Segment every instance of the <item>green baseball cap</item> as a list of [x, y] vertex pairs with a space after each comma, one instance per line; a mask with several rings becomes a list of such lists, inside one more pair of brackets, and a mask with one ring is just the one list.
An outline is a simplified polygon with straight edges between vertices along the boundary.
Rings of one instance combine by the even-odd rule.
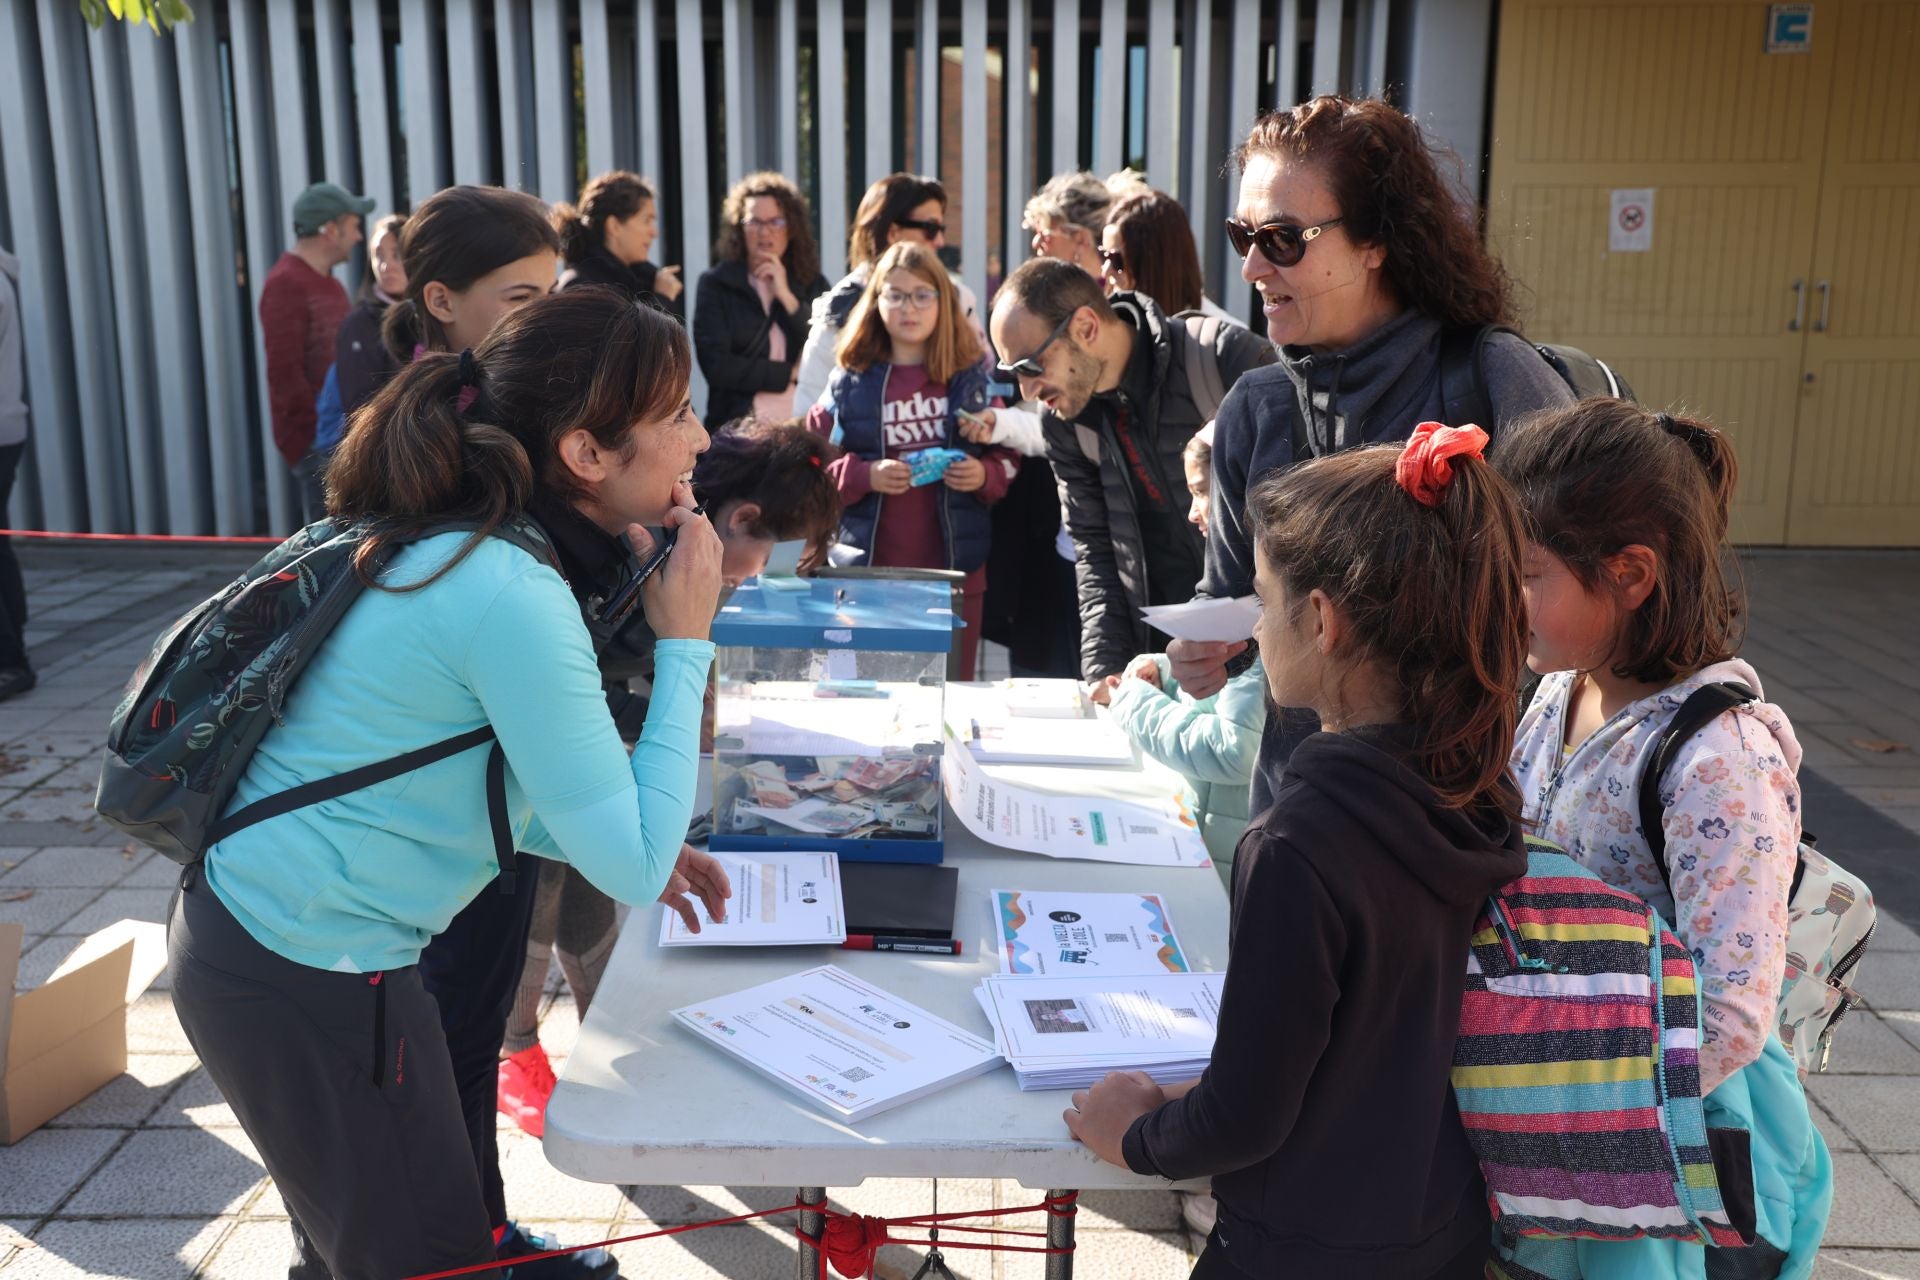
[[294, 202], [292, 211], [294, 228], [297, 234], [308, 235], [316, 233], [329, 222], [345, 214], [367, 215], [375, 208], [375, 200], [353, 195], [337, 184], [323, 182], [311, 185], [301, 192]]

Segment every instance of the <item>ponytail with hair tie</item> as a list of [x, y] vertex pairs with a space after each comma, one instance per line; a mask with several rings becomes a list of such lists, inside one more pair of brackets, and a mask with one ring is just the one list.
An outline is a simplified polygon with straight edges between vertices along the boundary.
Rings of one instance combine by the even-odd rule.
[[1437, 507], [1453, 477], [1452, 457], [1467, 456], [1483, 462], [1489, 437], [1480, 427], [1470, 424], [1457, 428], [1435, 421], [1419, 423], [1412, 433], [1395, 466], [1395, 480], [1407, 493], [1425, 506]]

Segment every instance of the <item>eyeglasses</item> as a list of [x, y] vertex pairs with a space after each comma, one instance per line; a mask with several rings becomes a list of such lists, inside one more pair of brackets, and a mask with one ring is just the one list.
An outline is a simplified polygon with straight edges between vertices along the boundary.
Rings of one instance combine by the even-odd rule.
[[947, 228], [944, 222], [937, 220], [903, 219], [896, 220], [895, 226], [919, 231], [930, 239], [938, 239], [945, 235]]
[[1016, 360], [999, 362], [996, 366], [996, 374], [1004, 379], [1033, 378], [1044, 376], [1044, 367], [1041, 363], [1042, 356], [1065, 332], [1077, 310], [1063, 319], [1053, 330], [1045, 342], [1026, 356]]
[[1103, 264], [1116, 272], [1124, 272], [1126, 268], [1123, 251], [1102, 248], [1097, 251]]
[[925, 310], [934, 307], [938, 301], [939, 296], [936, 290], [931, 288], [922, 288], [909, 292], [896, 289], [888, 289], [882, 292], [879, 299], [884, 306], [894, 309], [910, 307], [916, 310]]
[[788, 225], [786, 217], [782, 216], [769, 219], [746, 218], [742, 220], [741, 224], [743, 228], [749, 231], [761, 231], [772, 232], [785, 230]]
[[1318, 238], [1325, 229], [1343, 222], [1343, 217], [1336, 217], [1314, 226], [1301, 227], [1286, 223], [1268, 223], [1254, 227], [1235, 219], [1226, 220], [1227, 235], [1238, 256], [1244, 259], [1251, 250], [1257, 247], [1264, 258], [1275, 266], [1286, 268], [1299, 264], [1304, 255], [1308, 242]]

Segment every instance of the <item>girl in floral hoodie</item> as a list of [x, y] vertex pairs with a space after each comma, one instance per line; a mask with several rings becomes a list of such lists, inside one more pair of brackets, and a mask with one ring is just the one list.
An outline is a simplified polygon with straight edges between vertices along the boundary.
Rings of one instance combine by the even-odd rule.
[[[1831, 1161], [1811, 1120], [1791, 1057], [1774, 1034], [1786, 959], [1787, 908], [1800, 834], [1799, 745], [1782, 711], [1760, 700], [1729, 710], [1683, 745], [1659, 781], [1670, 883], [1640, 829], [1637, 790], [1644, 765], [1687, 695], [1706, 683], [1737, 682], [1761, 693], [1756, 671], [1736, 657], [1741, 609], [1725, 541], [1737, 469], [1729, 440], [1711, 426], [1610, 399], [1594, 399], [1537, 418], [1513, 431], [1496, 450], [1495, 465], [1519, 491], [1531, 528], [1524, 573], [1529, 616], [1529, 667], [1545, 675], [1518, 727], [1512, 761], [1529, 827], [1608, 882], [1641, 896], [1666, 918], [1694, 954], [1703, 1010], [1699, 1066], [1710, 1122], [1752, 1131], [1758, 1235], [1740, 1276], [1809, 1276], [1831, 1204]], [[1709, 1250], [1666, 1240], [1503, 1242], [1502, 1253], [1526, 1275], [1529, 1250], [1555, 1245], [1559, 1264], [1577, 1250], [1578, 1268], [1539, 1266], [1555, 1276], [1626, 1277], [1704, 1276]]]

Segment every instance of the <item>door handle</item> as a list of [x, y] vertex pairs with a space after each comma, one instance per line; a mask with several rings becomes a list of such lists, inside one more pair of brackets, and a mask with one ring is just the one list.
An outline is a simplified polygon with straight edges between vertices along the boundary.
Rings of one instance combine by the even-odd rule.
[[1815, 285], [1821, 296], [1819, 317], [1814, 326], [1814, 332], [1824, 332], [1828, 330], [1829, 324], [1831, 295], [1832, 289], [1830, 280], [1821, 280]]
[[1792, 288], [1795, 294], [1795, 310], [1787, 326], [1787, 330], [1796, 332], [1801, 329], [1804, 318], [1806, 300], [1805, 283], [1804, 279], [1797, 279], [1792, 283]]

